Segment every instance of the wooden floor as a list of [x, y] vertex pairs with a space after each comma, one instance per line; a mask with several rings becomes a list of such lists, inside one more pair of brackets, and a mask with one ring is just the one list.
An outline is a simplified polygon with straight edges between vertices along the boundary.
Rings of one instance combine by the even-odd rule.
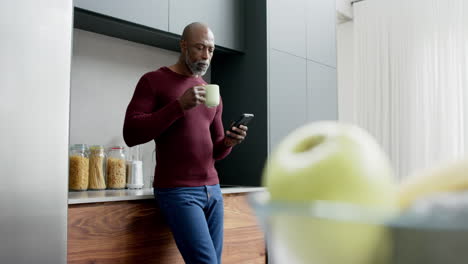
[[[68, 212], [68, 264], [83, 263], [146, 263], [173, 264], [184, 263], [176, 247], [171, 234], [159, 211], [153, 200], [141, 200], [137, 201], [113, 202], [76, 205], [70, 205]], [[225, 206], [225, 222], [223, 258], [223, 264], [249, 264], [266, 263], [265, 246], [263, 235], [257, 224], [256, 219], [246, 201], [245, 194], [229, 194], [224, 196]]]

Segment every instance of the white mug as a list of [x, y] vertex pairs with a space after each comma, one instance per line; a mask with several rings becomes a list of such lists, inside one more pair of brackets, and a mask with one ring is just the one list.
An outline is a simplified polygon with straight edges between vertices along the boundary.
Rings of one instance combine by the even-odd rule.
[[215, 84], [208, 84], [203, 86], [205, 89], [206, 94], [205, 95], [205, 105], [208, 107], [214, 107], [219, 105], [220, 99], [219, 86]]

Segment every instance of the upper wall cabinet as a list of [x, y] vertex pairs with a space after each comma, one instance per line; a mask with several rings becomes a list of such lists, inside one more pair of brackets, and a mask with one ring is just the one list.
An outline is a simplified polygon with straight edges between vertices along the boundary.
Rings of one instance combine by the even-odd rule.
[[336, 36], [335, 32], [336, 28], [335, 23], [335, 0], [309, 0], [306, 5], [307, 19], [307, 59], [327, 65], [336, 68]]
[[191, 0], [169, 0], [169, 31], [173, 33], [181, 35], [185, 26], [193, 22], [202, 22], [207, 24], [212, 30], [215, 36], [215, 44], [235, 50], [243, 50], [243, 28], [244, 14], [243, 10], [244, 0], [199, 0], [195, 1]]
[[305, 25], [306, 17], [305, 10], [306, 0], [269, 0], [269, 12], [270, 40], [271, 48], [282, 51], [304, 58], [306, 58], [306, 23]]
[[138, 24], [166, 31], [169, 29], [168, 22], [168, 16], [169, 0], [140, 0], [136, 1], [120, 0], [101, 0], [97, 1], [93, 0], [75, 0], [74, 3], [75, 7], [76, 7], [117, 18]]

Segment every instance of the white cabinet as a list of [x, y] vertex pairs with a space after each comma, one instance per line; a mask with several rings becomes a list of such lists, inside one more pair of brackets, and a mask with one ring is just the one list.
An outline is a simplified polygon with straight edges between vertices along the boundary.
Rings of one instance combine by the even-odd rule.
[[269, 0], [269, 18], [268, 16], [270, 39], [270, 46], [272, 49], [279, 50], [317, 62], [330, 66], [336, 67], [336, 53], [335, 14], [335, 0]]
[[282, 52], [272, 50], [270, 54], [270, 83], [268, 109], [270, 129], [269, 135], [270, 141], [270, 149], [273, 149], [289, 132], [307, 121], [307, 108], [306, 61], [305, 59]]
[[337, 92], [336, 69], [331, 67], [310, 61], [307, 61], [307, 91], [308, 121], [329, 120], [337, 120], [338, 118]]
[[243, 50], [243, 1], [239, 0], [199, 0], [195, 1], [191, 0], [170, 0], [169, 9], [169, 31], [173, 33], [181, 35], [185, 26], [193, 22], [201, 22], [207, 24], [212, 30], [215, 36], [215, 44], [236, 50]]
[[278, 142], [294, 129], [310, 121], [327, 120], [337, 120], [337, 106], [336, 57], [335, 28], [335, 0], [268, 0], [268, 53], [269, 59], [268, 70], [269, 114], [268, 122], [270, 152], [274, 149]]
[[121, 0], [101, 0], [97, 1], [93, 0], [74, 0], [74, 6], [80, 8], [117, 18], [127, 21], [157, 29], [168, 31], [168, 16], [169, 0], [139, 0], [135, 1]]
[[305, 58], [306, 56], [306, 15], [305, 10], [306, 0], [271, 0], [269, 3], [269, 19], [268, 17], [270, 32], [270, 44], [272, 49], [284, 51], [297, 56]]
[[336, 67], [336, 19], [335, 0], [311, 0], [306, 3], [307, 19], [307, 59], [337, 68]]
[[[215, 44], [228, 50], [242, 51], [244, 44], [244, 0], [200, 0], [196, 1], [188, 0], [140, 0], [136, 1], [120, 0], [74, 0], [74, 6], [79, 8], [148, 27], [150, 30], [120, 23], [116, 23], [112, 20], [107, 21], [99, 16], [90, 18], [88, 14], [80, 18], [79, 28], [103, 34], [174, 50], [178, 50], [178, 37], [172, 34], [181, 35], [185, 26], [193, 22], [202, 22], [207, 24], [213, 31], [215, 35]], [[160, 30], [156, 35], [152, 28]]]

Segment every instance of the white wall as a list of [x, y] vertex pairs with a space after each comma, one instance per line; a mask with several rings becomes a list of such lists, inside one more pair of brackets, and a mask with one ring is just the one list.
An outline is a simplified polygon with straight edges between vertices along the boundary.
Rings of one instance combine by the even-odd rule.
[[[91, 145], [96, 144], [107, 146], [118, 145], [125, 146], [122, 134], [124, 117], [127, 106], [132, 96], [136, 83], [144, 73], [157, 69], [162, 66], [172, 65], [177, 61], [179, 53], [127, 41], [81, 30], [75, 29], [73, 37], [73, 49], [71, 83], [70, 143], [70, 144], [83, 143]], [[153, 141], [142, 145], [144, 169], [145, 187], [150, 187], [154, 171], [155, 161], [154, 146]], [[206, 80], [210, 80], [208, 71]]]
[[353, 95], [354, 97], [354, 77], [354, 49], [353, 26], [353, 22], [349, 21], [341, 24], [337, 24], [337, 70], [338, 92], [338, 117], [340, 121], [353, 123], [355, 119], [354, 114]]

